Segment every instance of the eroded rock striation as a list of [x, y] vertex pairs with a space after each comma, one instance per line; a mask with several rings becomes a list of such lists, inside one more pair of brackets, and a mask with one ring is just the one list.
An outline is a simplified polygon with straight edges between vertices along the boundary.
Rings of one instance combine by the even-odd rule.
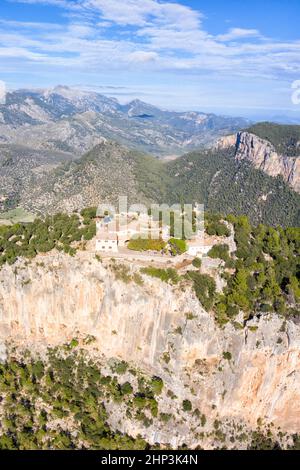
[[299, 156], [290, 156], [279, 154], [271, 143], [267, 140], [261, 138], [251, 132], [243, 131], [235, 135], [229, 135], [218, 140], [215, 145], [215, 148], [220, 149], [224, 149], [235, 146], [236, 148], [235, 157], [236, 161], [248, 160], [256, 169], [262, 170], [270, 176], [275, 177], [279, 175], [283, 177], [284, 181], [288, 183], [296, 192], [300, 193], [300, 148], [299, 151]]
[[[268, 315], [249, 321], [243, 329], [229, 324], [223, 330], [216, 324], [212, 315], [204, 310], [190, 288], [174, 286], [146, 276], [142, 285], [132, 282], [128, 284], [115, 279], [114, 273], [107, 261], [101, 263], [92, 254], [82, 253], [72, 258], [62, 254], [39, 256], [30, 263], [20, 260], [13, 266], [5, 265], [0, 273], [0, 353], [2, 360], [5, 355], [5, 346], [12, 341], [21, 347], [28, 347], [33, 351], [41, 351], [48, 346], [62, 345], [73, 338], [94, 335], [93, 353], [108, 358], [120, 358], [151, 374], [162, 377], [166, 388], [174, 392], [179, 400], [190, 399], [194, 409], [198, 409], [208, 418], [208, 426], [215, 420], [241, 422], [254, 429], [260, 419], [290, 433], [300, 432], [300, 325], [273, 315]], [[150, 427], [146, 430], [123, 419], [120, 430], [136, 435], [145, 433], [149, 442], [197, 445], [196, 420], [192, 417], [181, 423], [175, 431], [173, 426]], [[121, 417], [112, 413], [112, 425], [118, 426]], [[164, 405], [172, 411], [175, 405], [166, 399]]]

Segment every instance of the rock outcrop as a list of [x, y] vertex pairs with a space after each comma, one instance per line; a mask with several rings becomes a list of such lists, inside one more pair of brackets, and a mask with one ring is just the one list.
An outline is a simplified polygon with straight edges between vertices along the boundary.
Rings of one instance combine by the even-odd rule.
[[217, 141], [215, 144], [214, 148], [222, 150], [222, 149], [226, 149], [229, 147], [234, 147], [236, 144], [237, 138], [236, 134], [232, 134], [232, 135], [225, 136], [217, 140]]
[[239, 133], [236, 135], [229, 135], [218, 140], [215, 145], [215, 149], [224, 149], [235, 146], [236, 147], [235, 158], [238, 161], [247, 160], [257, 169], [261, 170], [273, 177], [280, 175], [283, 177], [284, 181], [288, 183], [296, 192], [300, 193], [300, 149], [299, 152], [299, 157], [293, 157], [279, 154], [271, 143], [267, 140], [263, 139], [252, 133], [245, 131]]
[[[269, 315], [249, 321], [244, 329], [228, 325], [222, 330], [215, 322], [212, 315], [204, 310], [189, 287], [175, 287], [146, 276], [142, 285], [133, 282], [126, 284], [115, 278], [113, 269], [90, 254], [81, 253], [72, 258], [62, 254], [39, 256], [31, 262], [19, 261], [13, 266], [4, 266], [0, 273], [0, 357], [4, 357], [5, 352], [4, 345], [12, 341], [20, 346], [39, 351], [49, 345], [61, 345], [75, 337], [94, 336], [93, 350], [95, 354], [123, 359], [152, 374], [162, 377], [167, 388], [173, 391], [180, 400], [187, 399], [206, 416], [211, 424], [215, 419], [241, 422], [254, 429], [259, 418], [290, 433], [300, 432], [300, 326], [291, 321], [284, 322], [277, 316]], [[174, 446], [184, 442], [189, 445], [198, 445], [191, 422], [187, 419], [175, 432], [173, 428], [149, 429], [146, 436], [150, 442], [171, 442]], [[123, 430], [136, 434], [143, 432], [140, 428], [130, 429], [130, 424], [122, 423]]]
[[281, 175], [283, 178], [295, 191], [300, 192], [300, 157], [294, 157], [279, 155], [272, 144], [266, 140], [262, 139], [255, 135], [247, 132], [241, 132], [237, 134], [236, 151], [236, 160], [240, 161], [246, 159], [252, 163], [256, 168], [261, 170], [274, 177]]

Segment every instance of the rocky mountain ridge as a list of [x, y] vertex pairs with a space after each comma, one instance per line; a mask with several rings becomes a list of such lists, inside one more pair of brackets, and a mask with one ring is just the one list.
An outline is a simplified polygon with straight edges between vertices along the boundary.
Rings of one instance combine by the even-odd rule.
[[236, 131], [246, 126], [250, 122], [242, 118], [234, 118], [198, 112], [175, 112], [162, 110], [139, 100], [135, 100], [125, 105], [120, 104], [116, 99], [107, 97], [94, 92], [75, 90], [61, 86], [48, 90], [20, 90], [6, 94], [6, 104], [0, 106], [0, 142], [26, 145], [35, 148], [50, 148], [56, 150], [70, 150], [77, 155], [91, 149], [102, 137], [114, 140], [134, 148], [161, 156], [168, 155], [179, 155], [184, 152], [213, 142], [217, 136]]
[[[272, 177], [281, 176], [296, 192], [300, 193], [300, 126], [282, 126], [271, 124], [264, 124], [262, 123], [247, 130], [239, 132], [237, 135], [229, 135], [218, 140], [215, 146], [218, 149], [225, 149], [229, 147], [235, 146], [235, 157], [236, 161], [249, 161], [255, 168], [263, 171]], [[278, 132], [283, 133], [287, 127], [286, 136], [282, 135], [272, 143], [272, 135], [273, 127]], [[291, 128], [295, 130], [295, 136], [289, 134]]]
[[[13, 266], [5, 265], [0, 272], [0, 344], [3, 358], [8, 344], [12, 341], [19, 347], [41, 352], [48, 346], [58, 346], [77, 338], [94, 337], [94, 341], [88, 348], [93, 356], [123, 360], [150, 374], [161, 377], [165, 385], [165, 391], [170, 390], [177, 394], [175, 399], [164, 393], [159, 401], [160, 410], [173, 413], [175, 421], [165, 424], [158, 421], [148, 427], [123, 415], [121, 407], [112, 406], [110, 412], [110, 425], [133, 436], [142, 435], [149, 443], [170, 443], [174, 448], [184, 443], [190, 447], [199, 445], [210, 449], [214, 444], [211, 432], [217, 422], [226, 429], [234, 425], [256, 430], [258, 420], [290, 433], [299, 432], [300, 325], [293, 321], [283, 321], [280, 317], [269, 314], [248, 321], [245, 329], [236, 329], [231, 323], [222, 329], [217, 326], [211, 314], [205, 311], [189, 287], [183, 289], [143, 275], [143, 284], [127, 283], [116, 279], [110, 263], [100, 262], [92, 254], [82, 253], [73, 257], [53, 253], [35, 258], [30, 264], [20, 260]], [[183, 400], [187, 400], [205, 416], [206, 424], [201, 426], [196, 415], [178, 410]], [[226, 436], [223, 445], [232, 445]], [[130, 268], [133, 273], [136, 268], [131, 264]]]
[[238, 134], [236, 145], [237, 147], [235, 159], [239, 161], [246, 159], [251, 162], [255, 168], [259, 169], [274, 177], [281, 175], [286, 182], [297, 192], [300, 193], [300, 148], [299, 151], [299, 157], [292, 157], [278, 154], [273, 145], [257, 136], [247, 132], [242, 132]]

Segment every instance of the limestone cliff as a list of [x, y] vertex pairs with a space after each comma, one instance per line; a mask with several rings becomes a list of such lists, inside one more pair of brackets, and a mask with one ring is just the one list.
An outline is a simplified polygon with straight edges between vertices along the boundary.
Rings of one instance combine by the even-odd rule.
[[265, 140], [253, 134], [246, 132], [240, 132], [237, 137], [236, 150], [236, 160], [248, 159], [255, 167], [264, 171], [271, 176], [275, 177], [281, 174], [283, 178], [295, 191], [300, 192], [300, 157], [291, 157], [283, 155], [279, 155], [272, 144]]
[[236, 141], [237, 139], [236, 134], [232, 134], [232, 135], [225, 136], [217, 140], [217, 141], [215, 144], [215, 148], [218, 149], [225, 149], [229, 147], [233, 147], [236, 145]]
[[[72, 258], [62, 254], [40, 256], [31, 262], [19, 261], [13, 266], [4, 266], [0, 273], [0, 345], [1, 357], [5, 356], [5, 346], [13, 340], [19, 345], [40, 351], [48, 345], [60, 345], [73, 338], [92, 334], [96, 339], [92, 346], [93, 354], [121, 358], [150, 373], [162, 377], [167, 388], [173, 391], [180, 400], [188, 399], [207, 416], [209, 427], [217, 419], [244, 423], [250, 428], [255, 428], [258, 419], [273, 423], [289, 433], [300, 432], [300, 325], [271, 315], [250, 321], [243, 330], [228, 324], [224, 330], [217, 326], [211, 314], [203, 309], [189, 287], [175, 287], [146, 276], [142, 285], [132, 282], [128, 284], [116, 279], [107, 261], [101, 263], [91, 254], [81, 253]], [[144, 434], [150, 442], [171, 442], [174, 446], [184, 442], [189, 445], [197, 445], [197, 418], [182, 419], [174, 432], [174, 426], [160, 426], [142, 430], [124, 419], [120, 425], [120, 416], [112, 415], [112, 424], [133, 435]], [[165, 398], [162, 406], [174, 412], [175, 403], [169, 398]]]

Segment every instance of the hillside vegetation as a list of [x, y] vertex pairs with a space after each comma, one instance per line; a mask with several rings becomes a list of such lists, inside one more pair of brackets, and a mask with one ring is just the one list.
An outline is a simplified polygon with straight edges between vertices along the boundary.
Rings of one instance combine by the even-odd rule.
[[34, 222], [25, 224], [20, 223], [9, 226], [0, 226], [0, 268], [4, 263], [12, 264], [16, 261], [18, 257], [24, 257], [30, 259], [34, 257], [39, 253], [45, 253], [55, 249], [62, 251], [71, 255], [75, 254], [76, 250], [75, 246], [81, 241], [81, 247], [84, 242], [92, 239], [96, 234], [96, 225], [93, 218], [97, 212], [85, 210], [82, 213], [82, 221], [76, 213], [70, 216], [63, 214], [58, 214], [52, 217], [48, 216], [43, 220], [37, 218]]
[[[123, 361], [109, 360], [107, 364], [99, 364], [80, 348], [79, 341], [75, 338], [70, 342], [59, 348], [49, 349], [43, 357], [35, 356], [27, 350], [18, 355], [12, 350], [6, 361], [0, 365], [0, 407], [1, 413], [0, 450], [133, 450], [160, 449], [159, 444], [152, 446], [140, 436], [134, 438], [113, 428], [109, 423], [112, 414], [118, 412], [123, 420], [130, 420], [133, 426], [140, 425], [145, 432], [154, 422], [158, 429], [179, 426], [182, 420], [194, 418], [202, 432], [198, 436], [198, 442], [211, 437], [217, 449], [226, 449], [225, 441], [230, 439], [231, 448], [236, 449], [262, 450], [299, 449], [300, 443], [299, 435], [286, 436], [273, 426], [258, 425], [255, 431], [248, 430], [244, 425], [225, 427], [219, 420], [215, 420], [213, 429], [206, 430], [207, 418], [198, 408], [194, 409], [190, 400], [186, 399], [182, 401], [169, 389], [167, 390], [162, 379], [156, 376], [150, 377]], [[163, 401], [168, 395], [173, 401], [174, 413], [164, 411]], [[93, 337], [87, 337], [82, 341], [86, 344], [93, 342]], [[170, 444], [164, 444], [164, 450], [173, 448]], [[224, 359], [230, 360], [229, 353], [224, 353]]]
[[240, 162], [234, 161], [234, 149], [219, 151], [194, 152], [167, 164], [168, 174], [172, 177], [168, 192], [168, 201], [173, 203], [178, 202], [183, 202], [187, 203], [196, 202], [204, 204], [207, 210], [224, 214], [247, 215], [253, 224], [263, 223], [268, 225], [295, 226], [300, 226], [300, 196], [296, 193], [285, 183], [281, 177], [273, 178], [260, 171], [255, 169], [246, 161]]
[[[71, 212], [91, 205], [96, 206], [103, 202], [117, 204], [119, 195], [127, 195], [130, 203], [142, 203], [148, 205], [152, 202], [173, 204], [198, 202], [204, 204], [207, 209], [225, 214], [247, 215], [253, 224], [264, 223], [269, 225], [300, 226], [300, 196], [291, 189], [282, 177], [274, 178], [255, 168], [247, 161], [235, 161], [234, 148], [194, 151], [174, 160], [166, 162], [140, 152], [126, 148], [115, 142], [103, 141], [80, 158], [70, 161], [65, 161], [65, 154], [58, 153], [51, 159], [48, 153], [20, 153], [18, 158], [14, 158], [6, 151], [0, 159], [1, 170], [0, 185], [1, 206], [4, 211], [18, 206], [30, 212], [41, 212], [54, 214], [58, 212]], [[300, 135], [300, 126], [281, 126], [273, 124], [261, 123], [248, 130], [273, 143], [280, 153], [293, 155], [297, 152]]]
[[127, 195], [129, 204], [141, 203], [149, 206], [152, 202], [174, 204], [195, 202], [204, 204], [207, 209], [225, 214], [247, 215], [253, 224], [264, 223], [269, 225], [300, 226], [300, 196], [291, 189], [281, 177], [273, 178], [254, 168], [246, 161], [238, 162], [234, 160], [234, 149], [193, 152], [173, 161], [165, 162], [139, 152], [125, 148], [114, 142], [103, 142], [76, 161], [62, 164], [46, 174], [34, 172], [30, 177], [26, 178], [21, 186], [13, 185], [13, 200], [8, 199], [5, 203], [6, 207], [18, 206], [35, 213], [54, 214], [60, 212], [71, 212], [89, 206], [96, 206], [101, 202], [117, 204], [119, 196]]
[[[117, 369], [108, 374], [101, 373], [100, 367], [90, 361], [88, 357], [79, 351], [71, 352], [78, 344], [76, 339], [59, 350], [49, 350], [46, 359], [31, 357], [29, 352], [17, 361], [14, 357], [0, 366], [1, 425], [0, 436], [0, 449], [20, 450], [73, 449], [102, 449], [113, 450], [144, 449], [149, 447], [142, 438], [133, 439], [127, 435], [112, 430], [107, 422], [109, 416], [105, 406], [109, 402], [121, 402], [130, 400], [132, 412], [139, 412], [138, 405], [134, 402], [133, 389], [129, 382], [122, 382], [122, 377], [118, 380], [115, 373], [122, 373], [122, 363], [116, 365]], [[155, 398], [157, 391], [157, 380], [141, 381], [148, 393], [142, 404], [158, 408]], [[92, 341], [92, 337], [85, 340]]]
[[[223, 267], [219, 267], [219, 273], [226, 283], [222, 293], [217, 292], [215, 280], [207, 274], [201, 272], [201, 263], [196, 262], [192, 265], [198, 269], [189, 270], [181, 277], [172, 269], [167, 270], [152, 268], [143, 268], [142, 273], [159, 278], [165, 282], [177, 283], [187, 281], [191, 281], [196, 295], [206, 311], [212, 311], [218, 324], [223, 325], [230, 321], [234, 321], [239, 314], [243, 312], [243, 327], [250, 318], [268, 313], [276, 313], [284, 318], [299, 318], [300, 306], [300, 231], [295, 228], [282, 229], [281, 227], [273, 228], [261, 224], [255, 227], [250, 224], [248, 218], [244, 216], [228, 216], [227, 221], [233, 224], [237, 249], [234, 253], [229, 254], [229, 247], [225, 242], [214, 246], [208, 254], [209, 257], [223, 260]], [[219, 215], [207, 213], [206, 218], [206, 231], [213, 235], [217, 235], [222, 224], [226, 228]]]
[[300, 230], [291, 228], [283, 229], [279, 227], [275, 228], [260, 225], [256, 227], [251, 226], [248, 219], [243, 216], [237, 217], [228, 216], [228, 220], [234, 224], [237, 249], [233, 256], [229, 256], [225, 247], [221, 245], [208, 255], [213, 257], [218, 256], [224, 259], [225, 263], [224, 277], [227, 283], [222, 295], [215, 296], [214, 302], [216, 317], [221, 324], [235, 318], [239, 311], [243, 311], [245, 320], [259, 314], [269, 312], [275, 312], [283, 316], [299, 316], [300, 296]]

